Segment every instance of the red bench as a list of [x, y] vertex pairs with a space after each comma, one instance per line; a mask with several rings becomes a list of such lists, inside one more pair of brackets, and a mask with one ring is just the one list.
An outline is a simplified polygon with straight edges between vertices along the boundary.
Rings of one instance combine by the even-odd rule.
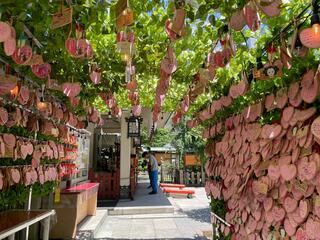
[[183, 184], [172, 184], [164, 183], [160, 183], [160, 187], [165, 188], [166, 187], [173, 188], [177, 188], [181, 189], [187, 187]]
[[188, 189], [184, 189], [168, 188], [163, 188], [163, 192], [166, 193], [167, 196], [170, 196], [170, 194], [176, 194], [187, 195], [188, 198], [192, 198], [192, 197], [195, 192], [196, 191]]

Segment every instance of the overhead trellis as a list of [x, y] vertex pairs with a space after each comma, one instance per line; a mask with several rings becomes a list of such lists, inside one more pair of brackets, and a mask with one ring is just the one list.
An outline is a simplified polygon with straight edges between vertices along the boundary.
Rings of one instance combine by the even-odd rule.
[[[12, 21], [18, 35], [22, 32], [23, 25], [26, 25], [43, 46], [41, 49], [35, 48], [38, 53], [42, 53], [44, 59], [52, 65], [51, 78], [56, 79], [61, 83], [73, 80], [82, 84], [82, 90], [80, 97], [96, 104], [97, 107], [104, 111], [108, 111], [103, 100], [98, 96], [102, 92], [113, 92], [120, 107], [130, 107], [124, 72], [125, 65], [116, 49], [116, 32], [114, 11], [115, 1], [106, 1], [82, 0], [72, 1], [73, 13], [73, 24], [77, 21], [83, 23], [86, 31], [86, 37], [90, 42], [94, 50], [94, 58], [87, 60], [74, 59], [69, 56], [65, 48], [65, 42], [70, 30], [70, 26], [54, 29], [50, 28], [53, 13], [58, 12], [62, 1], [44, 1], [36, 0], [27, 2], [5, 0], [0, 3], [2, 21]], [[174, 74], [166, 95], [163, 111], [174, 111], [186, 93], [196, 73], [203, 63], [212, 46], [217, 40], [219, 36], [218, 31], [230, 18], [233, 12], [243, 7], [248, 1], [243, 0], [217, 1], [197, 0], [198, 5], [186, 4], [186, 19], [187, 35], [175, 43], [175, 51], [179, 68]], [[135, 34], [137, 51], [135, 58], [135, 65], [141, 106], [152, 108], [155, 96], [155, 91], [159, 77], [159, 67], [166, 53], [167, 37], [164, 27], [166, 19], [173, 18], [173, 1], [158, 1], [140, 0], [138, 1], [130, 1], [130, 7], [134, 10], [135, 23], [131, 27]], [[237, 53], [231, 60], [229, 67], [218, 69], [214, 82], [210, 83], [207, 91], [196, 99], [188, 113], [191, 114], [209, 100], [221, 96], [225, 88], [238, 81], [241, 70], [250, 64], [256, 62], [257, 52], [255, 46], [259, 49], [264, 48], [267, 41], [271, 39], [273, 35], [295, 17], [311, 1], [302, 0], [298, 1], [286, 1], [281, 7], [281, 13], [279, 17], [269, 18], [260, 13], [263, 26], [260, 30], [253, 32], [246, 28], [239, 32], [231, 32], [232, 36], [237, 47]], [[96, 62], [102, 70], [101, 82], [95, 86], [91, 81], [89, 75], [89, 65]], [[34, 77], [28, 67], [20, 67], [22, 73], [41, 83], [41, 80]], [[0, 52], [1, 57], [5, 57], [2, 50]], [[68, 7], [69, 0], [63, 4]]]

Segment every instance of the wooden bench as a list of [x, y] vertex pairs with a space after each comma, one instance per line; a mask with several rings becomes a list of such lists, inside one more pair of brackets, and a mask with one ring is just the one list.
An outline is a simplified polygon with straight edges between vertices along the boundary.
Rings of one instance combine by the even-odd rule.
[[170, 196], [170, 194], [174, 194], [185, 195], [188, 197], [186, 198], [192, 198], [195, 192], [196, 191], [188, 189], [184, 189], [168, 188], [163, 188], [163, 192], [166, 193], [167, 196]]
[[172, 184], [164, 183], [160, 183], [160, 187], [164, 188], [168, 187], [171, 188], [177, 188], [181, 189], [186, 187], [186, 185], [182, 184]]

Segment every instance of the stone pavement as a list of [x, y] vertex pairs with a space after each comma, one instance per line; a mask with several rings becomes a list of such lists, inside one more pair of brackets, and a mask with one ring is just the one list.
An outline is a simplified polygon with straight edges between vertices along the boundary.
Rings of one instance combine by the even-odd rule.
[[151, 214], [129, 215], [124, 215], [110, 216], [106, 217], [103, 225], [95, 237], [97, 239], [166, 239], [208, 239], [203, 236], [203, 232], [213, 231], [210, 222], [210, 218], [209, 201], [205, 194], [204, 188], [193, 188], [196, 192], [195, 197], [191, 199], [181, 198], [175, 198], [169, 197], [168, 199], [174, 207], [174, 213], [170, 214]]

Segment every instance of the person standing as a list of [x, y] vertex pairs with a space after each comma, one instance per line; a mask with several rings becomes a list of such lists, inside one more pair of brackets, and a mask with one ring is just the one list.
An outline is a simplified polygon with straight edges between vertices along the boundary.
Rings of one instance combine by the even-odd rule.
[[142, 154], [144, 158], [149, 160], [150, 170], [150, 175], [152, 191], [148, 194], [157, 194], [158, 190], [158, 163], [155, 156], [152, 154], [148, 152], [146, 152]]

